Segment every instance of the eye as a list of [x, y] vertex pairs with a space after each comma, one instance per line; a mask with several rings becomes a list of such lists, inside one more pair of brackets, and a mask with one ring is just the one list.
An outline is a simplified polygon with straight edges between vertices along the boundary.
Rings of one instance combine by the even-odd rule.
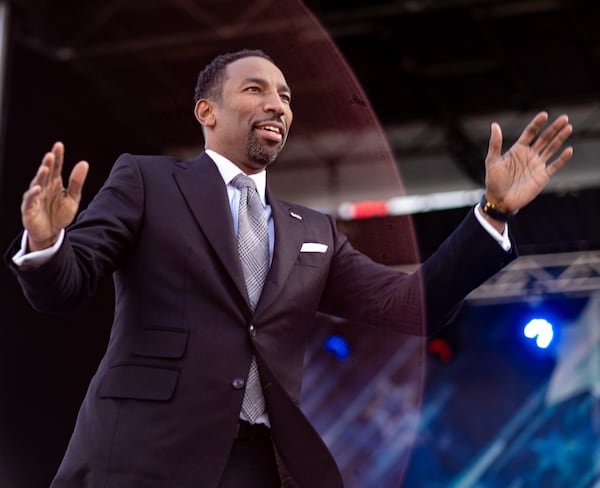
[[288, 104], [292, 103], [291, 102], [291, 96], [287, 94], [281, 94], [280, 96], [281, 100]]
[[260, 87], [253, 85], [247, 87], [243, 90], [246, 91], [256, 93], [260, 92]]

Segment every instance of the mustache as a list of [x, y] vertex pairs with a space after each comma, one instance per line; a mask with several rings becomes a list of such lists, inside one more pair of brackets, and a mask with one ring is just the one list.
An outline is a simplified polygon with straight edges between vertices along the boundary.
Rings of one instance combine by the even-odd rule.
[[253, 126], [257, 126], [257, 125], [266, 123], [270, 122], [274, 122], [278, 124], [287, 129], [286, 125], [284, 121], [283, 117], [272, 116], [274, 117], [270, 117], [254, 121]]

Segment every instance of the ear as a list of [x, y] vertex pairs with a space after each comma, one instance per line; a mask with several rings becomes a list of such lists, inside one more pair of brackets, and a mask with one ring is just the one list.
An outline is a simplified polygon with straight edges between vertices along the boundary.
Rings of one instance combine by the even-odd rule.
[[216, 119], [214, 113], [214, 108], [213, 104], [210, 100], [206, 99], [201, 99], [197, 101], [195, 106], [194, 113], [196, 118], [201, 125], [205, 127], [212, 127], [216, 124]]

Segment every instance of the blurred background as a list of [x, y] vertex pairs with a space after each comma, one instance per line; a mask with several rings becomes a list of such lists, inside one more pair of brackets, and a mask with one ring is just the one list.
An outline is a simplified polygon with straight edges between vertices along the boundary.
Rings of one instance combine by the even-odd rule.
[[[202, 134], [193, 116], [192, 93], [198, 71], [217, 54], [246, 47], [265, 49], [282, 69], [293, 91], [294, 126], [287, 146], [268, 174], [276, 195], [335, 215], [355, 246], [380, 263], [409, 271], [429, 256], [452, 231], [481, 195], [490, 122], [500, 122], [508, 146], [538, 110], [569, 114], [573, 127], [574, 158], [543, 193], [509, 224], [521, 258], [471, 294], [454, 323], [432, 338], [409, 338], [319, 315], [306, 359], [302, 406], [332, 449], [349, 487], [600, 487], [599, 408], [600, 351], [600, 175], [598, 158], [600, 143], [600, 3], [580, 0], [306, 0], [218, 0], [0, 0], [0, 243], [5, 250], [20, 231], [19, 202], [44, 152], [58, 139], [67, 145], [67, 169], [80, 158], [92, 163], [83, 205], [96, 193], [120, 152], [196, 156], [203, 148]], [[0, 335], [0, 487], [47, 487], [64, 453], [84, 391], [107, 344], [113, 305], [111, 279], [104, 281], [94, 301], [69, 316], [44, 316], [31, 310], [6, 267], [0, 269], [2, 308]]]

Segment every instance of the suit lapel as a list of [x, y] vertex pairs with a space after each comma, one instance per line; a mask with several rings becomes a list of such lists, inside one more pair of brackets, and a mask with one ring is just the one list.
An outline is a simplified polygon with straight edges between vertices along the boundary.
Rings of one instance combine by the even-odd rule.
[[[243, 297], [247, 302], [247, 294], [241, 266], [238, 255], [231, 214], [225, 185], [214, 163], [205, 153], [193, 161], [179, 162], [174, 172], [175, 181], [195, 218], [212, 247]], [[258, 314], [270, 306], [284, 285], [298, 256], [305, 233], [304, 222], [300, 211], [272, 197], [267, 185], [267, 198], [271, 206], [275, 232], [274, 250], [272, 263], [264, 285], [262, 294], [254, 313]]]
[[275, 232], [275, 240], [272, 264], [264, 285], [261, 297], [257, 305], [256, 314], [260, 313], [271, 305], [283, 287], [299, 254], [305, 233], [304, 222], [300, 211], [294, 209], [288, 205], [272, 197], [267, 185], [267, 199], [271, 206]]
[[233, 228], [233, 224], [225, 185], [213, 161], [204, 153], [195, 160], [178, 163], [174, 173], [174, 178], [192, 213], [212, 247], [243, 297], [247, 300], [247, 296], [243, 273], [239, 259]]

